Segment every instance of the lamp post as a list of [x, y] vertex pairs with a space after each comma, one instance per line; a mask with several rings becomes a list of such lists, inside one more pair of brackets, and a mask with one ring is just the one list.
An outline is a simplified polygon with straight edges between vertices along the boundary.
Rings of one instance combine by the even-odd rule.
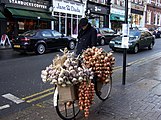
[[[126, 58], [127, 52], [127, 48], [123, 48], [123, 74], [122, 81], [122, 85], [125, 85], [126, 79]], [[128, 29], [128, 0], [125, 0], [125, 19], [126, 29]], [[127, 35], [123, 37], [128, 37], [128, 35]]]

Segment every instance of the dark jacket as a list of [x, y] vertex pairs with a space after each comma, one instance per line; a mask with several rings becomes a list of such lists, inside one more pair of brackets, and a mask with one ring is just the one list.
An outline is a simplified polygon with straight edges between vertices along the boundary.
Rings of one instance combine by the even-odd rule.
[[76, 54], [78, 55], [82, 53], [84, 49], [85, 51], [89, 46], [90, 48], [97, 45], [97, 33], [96, 29], [92, 27], [90, 23], [88, 23], [88, 25], [86, 29], [85, 30], [81, 29], [79, 30], [78, 35], [78, 43], [76, 49]]

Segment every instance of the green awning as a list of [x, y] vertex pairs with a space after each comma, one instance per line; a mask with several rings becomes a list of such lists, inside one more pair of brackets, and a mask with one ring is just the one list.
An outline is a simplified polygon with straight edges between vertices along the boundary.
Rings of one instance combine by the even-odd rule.
[[[121, 21], [125, 21], [125, 16], [123, 15], [115, 14], [111, 13], [110, 16], [110, 20]], [[128, 21], [129, 22], [132, 20], [129, 18]]]
[[13, 17], [18, 18], [33, 19], [38, 19], [48, 21], [56, 20], [57, 19], [53, 17], [49, 14], [45, 12], [41, 12], [26, 10], [21, 9], [7, 8], [12, 15]]
[[125, 21], [125, 17], [123, 15], [115, 14], [111, 13], [110, 16], [110, 20], [121, 21]]
[[5, 19], [6, 18], [0, 11], [0, 19]]

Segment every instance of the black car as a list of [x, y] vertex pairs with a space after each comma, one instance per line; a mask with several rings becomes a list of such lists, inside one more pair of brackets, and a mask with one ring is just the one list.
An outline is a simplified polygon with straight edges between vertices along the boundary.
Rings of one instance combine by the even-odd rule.
[[75, 48], [76, 43], [76, 39], [68, 36], [64, 36], [64, 35], [55, 30], [45, 29], [41, 29], [37, 30], [31, 30], [24, 33], [19, 36], [12, 41], [12, 48], [16, 51], [24, 53], [25, 52], [34, 52], [38, 54], [42, 54], [46, 52], [46, 50], [55, 49], [65, 48], [66, 47], [71, 50]]
[[[128, 48], [129, 46], [128, 51], [133, 51], [131, 52], [137, 53], [139, 50], [140, 49], [147, 47], [149, 48], [147, 49], [151, 50], [153, 47], [155, 43], [155, 39], [151, 33], [147, 31], [131, 30], [130, 29], [129, 35]], [[121, 45], [122, 43], [122, 36], [118, 36], [120, 37], [117, 37], [113, 39], [110, 41], [109, 46], [113, 51], [116, 51], [118, 49], [122, 49]]]
[[155, 38], [161, 38], [161, 27], [159, 27], [155, 29], [153, 33], [154, 36], [155, 34]]
[[119, 36], [115, 33], [115, 31], [110, 28], [96, 28], [97, 32], [97, 43], [100, 45], [110, 44], [109, 43], [112, 38]]

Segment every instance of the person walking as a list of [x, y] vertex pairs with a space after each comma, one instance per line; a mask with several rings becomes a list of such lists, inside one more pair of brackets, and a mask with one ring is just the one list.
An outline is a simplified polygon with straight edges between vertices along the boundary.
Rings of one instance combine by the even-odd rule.
[[96, 29], [92, 27], [90, 23], [89, 23], [87, 18], [82, 18], [79, 23], [79, 29], [80, 27], [78, 34], [78, 38], [77, 36], [78, 40], [78, 43], [76, 49], [76, 55], [82, 54], [83, 50], [87, 50], [85, 49], [90, 48], [97, 45], [97, 33]]

